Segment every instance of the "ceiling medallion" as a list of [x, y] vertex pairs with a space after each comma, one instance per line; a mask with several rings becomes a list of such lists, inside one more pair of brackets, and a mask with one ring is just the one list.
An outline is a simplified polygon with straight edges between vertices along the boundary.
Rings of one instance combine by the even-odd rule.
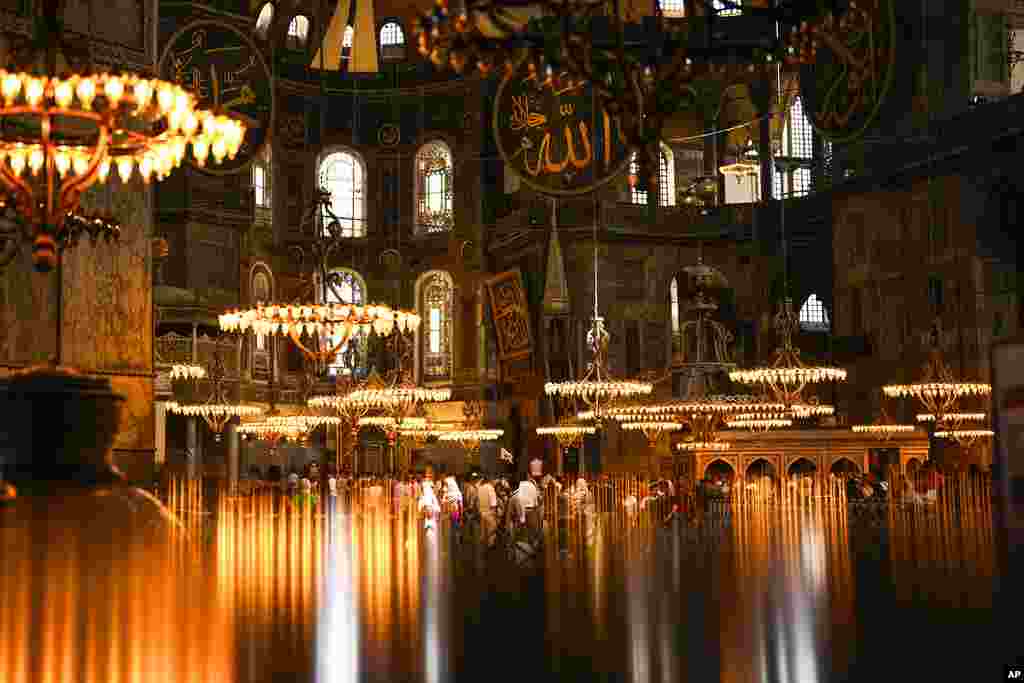
[[388, 147], [396, 146], [400, 141], [400, 129], [394, 124], [383, 124], [378, 131], [378, 140], [381, 145]]

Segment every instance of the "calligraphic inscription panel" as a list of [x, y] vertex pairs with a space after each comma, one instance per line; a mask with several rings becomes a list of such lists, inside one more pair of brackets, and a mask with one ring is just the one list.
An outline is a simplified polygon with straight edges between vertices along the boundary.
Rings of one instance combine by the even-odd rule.
[[495, 100], [493, 128], [499, 152], [509, 168], [534, 190], [551, 195], [574, 195], [588, 193], [620, 175], [628, 165], [629, 151], [617, 121], [597, 105], [591, 88], [585, 82], [571, 82], [566, 74], [549, 79], [530, 72], [524, 59], [500, 84]]
[[[203, 171], [213, 173], [234, 173], [246, 168], [265, 143], [273, 122], [274, 104], [271, 89], [271, 73], [258, 47], [250, 38], [229, 25], [210, 20], [201, 20], [186, 25], [171, 37], [160, 59], [161, 78], [180, 84], [196, 96], [200, 107], [206, 108], [238, 118], [246, 124], [247, 132], [235, 159], [216, 164], [211, 157]], [[189, 154], [190, 163], [196, 163]]]
[[505, 361], [528, 357], [532, 352], [532, 340], [529, 309], [520, 271], [516, 269], [498, 275], [484, 282], [489, 294], [492, 317], [497, 338], [499, 361]]

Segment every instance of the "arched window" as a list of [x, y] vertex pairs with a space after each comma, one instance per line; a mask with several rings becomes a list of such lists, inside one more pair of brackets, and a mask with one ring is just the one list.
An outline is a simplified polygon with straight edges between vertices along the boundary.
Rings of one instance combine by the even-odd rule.
[[381, 26], [380, 35], [380, 44], [382, 48], [394, 46], [404, 46], [405, 42], [404, 32], [401, 25], [396, 21], [388, 21]]
[[817, 294], [811, 294], [805, 301], [800, 310], [799, 315], [800, 328], [806, 331], [821, 332], [826, 332], [830, 330], [830, 324], [827, 312], [822, 301], [818, 299]]
[[678, 18], [686, 16], [685, 5], [685, 0], [659, 0], [659, 6], [664, 17], [671, 18]]
[[288, 28], [287, 37], [287, 44], [290, 49], [304, 49], [308, 37], [309, 27], [309, 18], [303, 15], [296, 15], [291, 21]]
[[799, 162], [799, 165], [784, 174], [773, 167], [773, 196], [806, 196], [811, 190], [811, 166], [813, 143], [813, 129], [804, 111], [801, 98], [796, 96], [789, 110], [783, 131], [780, 157]]
[[679, 345], [679, 340], [681, 332], [680, 327], [679, 295], [678, 288], [678, 278], [672, 277], [670, 284], [670, 312], [671, 330], [673, 342], [673, 349], [676, 350]]
[[420, 345], [421, 375], [424, 382], [450, 380], [452, 371], [451, 352], [452, 328], [452, 311], [454, 303], [454, 284], [449, 274], [443, 271], [431, 271], [420, 278], [418, 289], [418, 307], [422, 320], [420, 327]]
[[452, 154], [445, 143], [437, 141], [423, 145], [417, 153], [415, 163], [417, 202], [416, 224], [418, 233], [433, 233], [449, 231], [453, 226], [452, 195]]
[[726, 16], [738, 16], [742, 14], [742, 8], [728, 6], [731, 5], [739, 5], [741, 0], [733, 0], [728, 4], [720, 0], [714, 0], [712, 6], [716, 14], [721, 17]]
[[[339, 304], [364, 305], [366, 300], [366, 288], [364, 279], [355, 271], [348, 269], [336, 269], [331, 274], [327, 284], [326, 303]], [[339, 350], [334, 360], [329, 366], [330, 375], [350, 374], [354, 369], [357, 375], [365, 374], [365, 338], [357, 336], [346, 341]], [[340, 342], [340, 336], [337, 335], [328, 342], [333, 347]]]
[[252, 184], [254, 192], [255, 204], [257, 208], [270, 208], [270, 191], [268, 179], [269, 173], [266, 165], [258, 161], [254, 161], [252, 165]]
[[262, 39], [266, 37], [274, 18], [275, 10], [273, 3], [267, 2], [262, 7], [258, 14], [255, 27], [255, 31], [258, 37]]
[[[659, 206], [675, 206], [675, 170], [672, 150], [662, 143], [659, 158], [659, 173], [658, 182]], [[630, 201], [634, 204], [648, 204], [648, 192], [632, 187], [630, 191]], [[640, 171], [639, 163], [635, 151], [631, 157], [629, 175], [637, 175]]]
[[349, 151], [338, 151], [327, 155], [320, 164], [318, 176], [319, 186], [330, 193], [330, 213], [325, 206], [321, 213], [322, 224], [325, 230], [332, 219], [338, 219], [342, 236], [360, 238], [366, 236], [364, 183], [365, 179], [365, 169], [360, 159]]

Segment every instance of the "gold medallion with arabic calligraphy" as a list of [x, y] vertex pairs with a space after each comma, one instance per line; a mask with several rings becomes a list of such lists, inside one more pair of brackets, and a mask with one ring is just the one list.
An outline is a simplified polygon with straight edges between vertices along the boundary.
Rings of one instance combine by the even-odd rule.
[[529, 186], [539, 192], [558, 196], [586, 194], [617, 177], [626, 169], [629, 161], [629, 150], [617, 121], [598, 106], [591, 88], [586, 83], [572, 80], [565, 73], [549, 78], [533, 69], [528, 60], [523, 59], [501, 83], [496, 94], [493, 127], [498, 150], [507, 166]]
[[[160, 58], [159, 67], [161, 78], [181, 85], [197, 96], [198, 106], [240, 118], [246, 125], [245, 137], [234, 160], [225, 159], [218, 165], [207, 164], [202, 171], [218, 175], [232, 174], [243, 170], [260, 151], [273, 124], [274, 102], [271, 91], [271, 73], [257, 45], [247, 36], [228, 24], [213, 20], [199, 20], [187, 24], [171, 36]], [[190, 155], [187, 160], [194, 165], [194, 161]]]

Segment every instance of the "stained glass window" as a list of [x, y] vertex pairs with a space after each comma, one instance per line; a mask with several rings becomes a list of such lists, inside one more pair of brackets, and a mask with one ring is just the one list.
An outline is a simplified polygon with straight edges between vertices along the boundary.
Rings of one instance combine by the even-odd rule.
[[454, 285], [449, 275], [443, 271], [432, 271], [421, 278], [420, 291], [419, 311], [424, 323], [422, 327], [421, 356], [422, 377], [426, 381], [436, 381], [451, 378], [451, 363], [452, 309], [454, 293]]
[[404, 32], [400, 24], [395, 21], [389, 21], [382, 26], [380, 32], [380, 43], [381, 47], [398, 46], [403, 46], [405, 42]]
[[815, 294], [811, 294], [805, 301], [800, 310], [799, 315], [799, 322], [802, 329], [809, 331], [828, 331], [830, 327], [828, 315], [823, 303]]
[[[658, 180], [659, 206], [670, 206], [675, 205], [675, 172], [672, 151], [666, 146], [662, 144], [659, 159], [659, 176]], [[634, 204], [647, 204], [648, 198], [647, 191], [631, 187], [630, 192], [630, 201]], [[635, 151], [631, 157], [629, 175], [637, 175], [640, 171], [640, 166]]]
[[289, 47], [293, 49], [300, 49], [305, 47], [309, 29], [309, 18], [303, 15], [296, 15], [291, 21], [288, 28], [287, 38]]
[[255, 30], [257, 34], [260, 38], [265, 38], [269, 30], [273, 20], [275, 11], [273, 3], [267, 2], [262, 7], [257, 18]]
[[421, 233], [431, 233], [449, 231], [453, 225], [452, 196], [452, 156], [448, 146], [441, 142], [432, 142], [422, 146], [416, 156], [417, 216], [417, 231]]

